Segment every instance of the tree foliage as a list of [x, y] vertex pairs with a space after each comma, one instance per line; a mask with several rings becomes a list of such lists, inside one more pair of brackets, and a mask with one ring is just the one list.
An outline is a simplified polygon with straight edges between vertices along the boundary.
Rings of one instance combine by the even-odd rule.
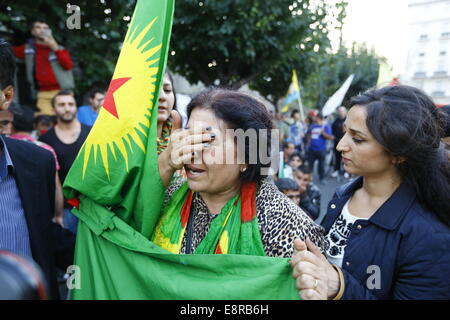
[[[341, 30], [345, 17], [346, 2], [342, 1], [333, 7], [326, 5], [324, 0], [179, 0], [176, 4], [169, 60], [169, 65], [172, 70], [184, 76], [193, 84], [200, 81], [207, 85], [217, 84], [238, 88], [247, 83], [274, 104], [285, 95], [291, 81], [292, 70], [296, 69], [302, 89], [302, 97], [305, 105], [312, 107], [321, 107], [325, 102], [352, 72], [356, 75], [348, 96], [375, 85], [378, 65], [378, 59], [373, 52], [364, 47], [353, 46], [350, 52], [342, 47], [337, 54], [330, 54], [329, 30], [333, 28]], [[37, 19], [47, 21], [57, 41], [69, 49], [75, 64], [74, 71], [78, 95], [82, 95], [94, 86], [107, 87], [112, 76], [123, 39], [126, 33], [136, 0], [74, 0], [69, 3], [81, 7], [81, 29], [69, 30], [65, 24], [70, 14], [66, 12], [68, 2], [57, 0], [18, 0], [12, 1], [0, 0], [0, 36], [5, 37], [14, 45], [22, 44], [29, 38], [30, 24]]]
[[267, 0], [263, 1], [245, 0], [185, 0], [177, 3], [174, 20], [171, 46], [173, 55], [169, 59], [169, 63], [174, 71], [184, 76], [192, 83], [202, 82], [206, 85], [217, 84], [238, 88], [245, 84], [257, 79], [282, 63], [286, 64], [300, 54], [299, 45], [305, 42], [315, 43], [319, 33], [326, 33], [324, 19], [326, 15], [326, 8], [323, 1], [305, 0]]
[[3, 35], [14, 45], [23, 44], [30, 36], [30, 24], [37, 19], [46, 21], [49, 25], [57, 42], [67, 48], [70, 52], [75, 65], [74, 71], [78, 94], [83, 94], [93, 86], [107, 87], [111, 79], [120, 50], [120, 46], [128, 27], [129, 20], [134, 8], [135, 0], [71, 0], [69, 4], [79, 6], [81, 10], [81, 29], [69, 30], [66, 25], [66, 21], [71, 14], [67, 12], [68, 1], [54, 0], [25, 0], [5, 1], [0, 0], [0, 30], [3, 30]]
[[312, 108], [321, 109], [324, 105], [329, 97], [338, 89], [351, 74], [354, 74], [354, 79], [350, 87], [343, 103], [344, 105], [348, 102], [349, 98], [375, 86], [377, 81], [379, 65], [381, 58], [377, 56], [374, 50], [368, 48], [363, 44], [359, 45], [353, 44], [351, 49], [347, 49], [343, 47], [335, 54], [321, 55], [315, 56], [313, 59], [315, 63], [316, 69], [304, 82], [304, 89], [303, 96], [304, 104]]
[[380, 59], [373, 50], [368, 49], [365, 45], [353, 44], [350, 49], [345, 48], [342, 39], [342, 32], [346, 16], [347, 1], [342, 1], [327, 9], [327, 30], [337, 29], [339, 36], [338, 53], [332, 53], [328, 32], [312, 32], [313, 38], [302, 42], [297, 52], [269, 70], [260, 77], [251, 83], [251, 87], [259, 92], [276, 106], [280, 99], [285, 96], [291, 82], [292, 70], [296, 69], [300, 84], [303, 107], [321, 109], [329, 98], [353, 72], [355, 77], [343, 103], [347, 103], [349, 98], [371, 87], [376, 84]]
[[[257, 91], [269, 101], [276, 106], [280, 99], [285, 96], [292, 80], [292, 70], [296, 70], [298, 78], [300, 84], [308, 78], [311, 73], [316, 71], [314, 61], [314, 57], [325, 53], [326, 48], [328, 48], [328, 38], [322, 33], [323, 38], [315, 41], [312, 40], [308, 42], [301, 48], [296, 48], [292, 54], [262, 74], [250, 83], [250, 88]], [[318, 44], [320, 43], [324, 44], [321, 46]], [[313, 50], [315, 46], [317, 51]]]

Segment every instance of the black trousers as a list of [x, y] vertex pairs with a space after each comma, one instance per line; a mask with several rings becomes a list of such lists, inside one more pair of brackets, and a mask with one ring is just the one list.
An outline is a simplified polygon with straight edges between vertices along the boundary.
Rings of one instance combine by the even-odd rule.
[[311, 169], [312, 170], [313, 170], [315, 161], [317, 160], [319, 161], [318, 166], [319, 179], [322, 180], [324, 179], [325, 172], [325, 164], [326, 150], [320, 151], [318, 151], [308, 150], [307, 155], [307, 160]]

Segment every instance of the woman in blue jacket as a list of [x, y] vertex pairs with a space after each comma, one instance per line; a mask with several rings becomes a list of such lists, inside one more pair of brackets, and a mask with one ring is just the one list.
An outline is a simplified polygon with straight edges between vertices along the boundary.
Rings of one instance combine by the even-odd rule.
[[391, 86], [380, 89], [371, 90], [352, 99], [347, 119], [344, 125], [346, 133], [336, 148], [342, 153], [345, 170], [360, 177], [338, 189], [328, 206], [328, 212], [322, 224], [325, 229], [327, 246], [325, 256], [309, 241], [295, 240], [296, 253], [291, 262], [301, 298], [309, 299], [450, 299], [450, 165], [440, 140], [443, 126], [443, 115], [426, 95], [418, 89], [406, 86]]

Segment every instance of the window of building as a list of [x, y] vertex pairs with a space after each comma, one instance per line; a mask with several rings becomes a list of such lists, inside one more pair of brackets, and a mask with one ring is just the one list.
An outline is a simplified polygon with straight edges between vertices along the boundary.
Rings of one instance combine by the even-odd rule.
[[426, 72], [420, 71], [416, 71], [414, 74], [414, 78], [425, 78], [427, 76]]
[[435, 92], [431, 92], [433, 93], [431, 94], [433, 98], [440, 98], [445, 97], [445, 91], [433, 91]]
[[437, 97], [441, 97], [445, 96], [445, 93], [444, 84], [442, 80], [439, 80], [435, 82], [434, 89], [432, 93], [432, 96]]
[[428, 35], [427, 34], [424, 34], [420, 35], [419, 39], [422, 40], [427, 40], [428, 39]]
[[442, 34], [441, 32], [441, 37], [444, 38], [450, 38], [450, 32], [443, 32]]
[[444, 56], [448, 53], [445, 51], [440, 51], [439, 55], [442, 56]]
[[443, 77], [447, 76], [447, 72], [446, 65], [447, 67], [445, 60], [439, 60], [437, 64], [437, 68], [436, 70], [433, 74], [434, 77]]
[[425, 70], [424, 63], [425, 62], [421, 61], [417, 63], [417, 68], [416, 66], [417, 72], [424, 72]]

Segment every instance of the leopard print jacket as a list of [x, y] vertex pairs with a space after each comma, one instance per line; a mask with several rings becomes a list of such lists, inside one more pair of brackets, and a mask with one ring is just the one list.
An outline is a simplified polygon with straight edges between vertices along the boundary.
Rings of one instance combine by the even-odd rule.
[[[259, 229], [266, 255], [272, 257], [292, 257], [293, 253], [293, 243], [294, 239], [299, 238], [303, 240], [309, 237], [323, 252], [324, 248], [324, 228], [314, 223], [304, 211], [278, 190], [276, 186], [266, 181], [262, 181], [257, 187], [256, 204]], [[195, 210], [196, 214], [193, 221], [193, 226], [192, 247], [194, 251], [196, 248], [209, 231], [210, 224], [217, 214], [211, 214], [199, 193], [195, 193], [191, 210]], [[173, 183], [167, 188], [164, 206], [168, 204], [171, 196], [184, 182], [179, 180]], [[182, 242], [181, 254], [186, 253], [186, 234]]]

